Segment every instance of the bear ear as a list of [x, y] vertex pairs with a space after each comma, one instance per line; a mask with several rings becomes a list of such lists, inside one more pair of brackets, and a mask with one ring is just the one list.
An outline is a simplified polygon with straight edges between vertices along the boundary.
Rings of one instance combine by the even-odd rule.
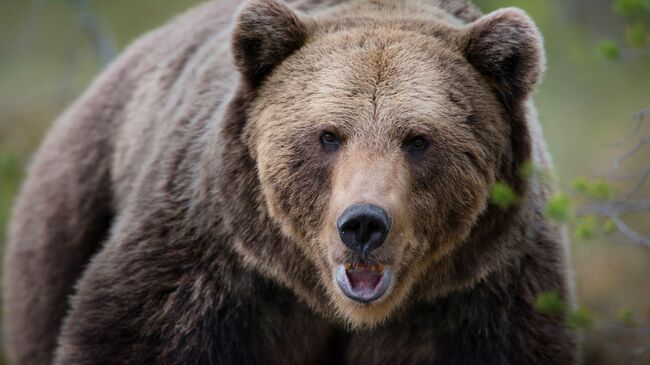
[[540, 80], [545, 66], [545, 59], [542, 38], [536, 26], [524, 11], [516, 8], [505, 8], [486, 15], [467, 25], [463, 38], [465, 58], [481, 73], [491, 79], [507, 104], [511, 104], [528, 95]]
[[304, 44], [308, 36], [308, 26], [296, 13], [280, 0], [253, 0], [244, 5], [237, 18], [232, 37], [232, 46], [235, 63], [245, 79], [253, 85], [258, 85], [264, 76], [288, 56]]

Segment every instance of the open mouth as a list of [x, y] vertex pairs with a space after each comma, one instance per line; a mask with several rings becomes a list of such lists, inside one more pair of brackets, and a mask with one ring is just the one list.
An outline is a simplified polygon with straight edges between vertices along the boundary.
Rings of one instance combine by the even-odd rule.
[[389, 286], [391, 278], [391, 271], [389, 266], [378, 264], [370, 264], [356, 263], [354, 264], [347, 264], [339, 265], [336, 274], [336, 281], [343, 293], [349, 298], [362, 303], [367, 303], [378, 299], [385, 294]]

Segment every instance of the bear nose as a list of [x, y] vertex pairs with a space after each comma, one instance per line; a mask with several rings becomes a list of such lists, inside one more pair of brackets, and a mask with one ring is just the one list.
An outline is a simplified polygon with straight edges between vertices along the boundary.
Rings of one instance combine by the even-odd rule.
[[347, 246], [359, 254], [364, 255], [381, 246], [387, 237], [390, 230], [391, 224], [390, 219], [386, 211], [378, 206], [369, 204], [353, 205], [345, 210], [337, 220], [337, 226], [341, 240]]

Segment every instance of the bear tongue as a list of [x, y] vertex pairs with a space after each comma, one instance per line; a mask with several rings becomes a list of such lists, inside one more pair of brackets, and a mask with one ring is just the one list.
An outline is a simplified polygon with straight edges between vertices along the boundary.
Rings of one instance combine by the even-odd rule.
[[379, 283], [382, 277], [382, 272], [360, 270], [356, 270], [352, 269], [346, 271], [350, 284], [352, 288], [355, 292], [373, 292]]

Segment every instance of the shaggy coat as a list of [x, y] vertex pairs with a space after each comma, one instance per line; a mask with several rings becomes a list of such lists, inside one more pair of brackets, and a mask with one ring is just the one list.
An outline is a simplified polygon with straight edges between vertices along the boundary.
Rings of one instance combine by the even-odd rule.
[[[7, 347], [12, 363], [19, 364], [566, 364], [577, 363], [576, 338], [561, 317], [541, 314], [533, 308], [537, 294], [553, 290], [572, 303], [564, 234], [543, 218], [543, 206], [551, 190], [543, 180], [520, 173], [529, 164], [549, 169], [549, 160], [530, 97], [544, 70], [542, 41], [532, 21], [519, 9], [505, 9], [484, 15], [464, 0], [295, 0], [286, 4], [278, 0], [221, 0], [206, 3], [138, 40], [97, 79], [86, 93], [55, 123], [36, 156], [14, 210], [4, 268], [4, 318]], [[391, 214], [393, 226], [386, 242], [368, 257], [357, 257], [339, 242], [332, 223], [345, 207], [363, 200], [382, 205]], [[391, 264], [392, 280], [385, 297], [362, 305], [342, 295], [333, 278], [336, 265], [363, 260]], [[518, 195], [518, 202], [505, 210], [489, 203], [489, 188], [498, 181], [509, 184]], [[326, 129], [339, 137], [336, 151], [322, 148], [317, 137]], [[426, 148], [408, 141], [424, 139]]]

